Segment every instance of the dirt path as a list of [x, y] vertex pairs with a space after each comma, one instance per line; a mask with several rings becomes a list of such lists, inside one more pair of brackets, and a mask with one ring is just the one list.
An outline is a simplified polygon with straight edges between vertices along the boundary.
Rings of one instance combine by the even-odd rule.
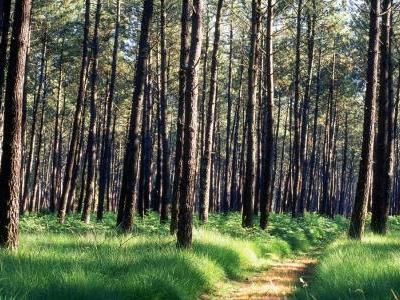
[[315, 259], [305, 258], [298, 258], [296, 259], [289, 259], [273, 263], [268, 270], [253, 277], [249, 278], [243, 282], [235, 282], [222, 292], [209, 299], [244, 300], [250, 299], [254, 300], [277, 299], [288, 299], [290, 295], [294, 292], [295, 286], [301, 284], [301, 280], [308, 282], [312, 275], [317, 262]]

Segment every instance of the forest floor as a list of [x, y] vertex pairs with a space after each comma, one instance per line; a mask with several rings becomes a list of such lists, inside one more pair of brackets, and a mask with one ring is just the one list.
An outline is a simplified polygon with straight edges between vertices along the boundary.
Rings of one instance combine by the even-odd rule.
[[193, 247], [189, 250], [183, 251], [176, 248], [176, 237], [169, 235], [169, 224], [160, 224], [158, 215], [152, 213], [143, 219], [135, 218], [135, 225], [131, 234], [119, 234], [115, 227], [115, 214], [106, 214], [103, 222], [97, 222], [93, 215], [90, 224], [81, 223], [79, 215], [69, 215], [65, 224], [59, 225], [56, 216], [45, 214], [23, 216], [20, 223], [21, 235], [19, 250], [12, 253], [0, 250], [0, 298], [36, 299], [171, 299], [194, 300], [205, 294], [214, 295], [222, 282], [243, 282], [264, 271], [279, 260], [301, 257], [315, 247], [329, 244], [342, 234], [347, 225], [347, 221], [339, 217], [334, 220], [314, 214], [308, 214], [303, 218], [293, 219], [287, 214], [271, 215], [268, 231], [259, 230], [257, 218], [253, 228], [247, 229], [241, 227], [241, 216], [238, 212], [227, 215], [210, 215], [209, 222], [205, 225], [195, 224]]
[[[348, 226], [348, 221], [340, 217], [332, 219], [315, 214], [306, 214], [303, 218], [293, 219], [287, 214], [271, 215], [268, 230], [264, 231], [255, 226], [249, 229], [241, 228], [241, 215], [237, 213], [226, 215], [211, 215], [207, 225], [195, 224], [193, 247], [185, 252], [176, 248], [176, 237], [169, 235], [169, 224], [160, 224], [158, 215], [152, 213], [142, 220], [136, 217], [133, 232], [121, 235], [115, 228], [115, 214], [106, 214], [103, 222], [97, 222], [93, 215], [90, 224], [81, 223], [79, 215], [69, 215], [65, 224], [60, 225], [56, 217], [48, 214], [28, 215], [21, 218], [20, 227], [21, 231], [20, 246], [16, 252], [0, 251], [0, 299], [172, 299], [193, 300], [205, 295], [219, 299], [283, 299], [287, 297], [297, 299], [400, 299], [400, 218], [390, 218], [390, 234], [385, 237], [374, 236], [368, 233], [362, 242], [349, 241], [344, 235]], [[313, 272], [317, 258], [318, 263]]]

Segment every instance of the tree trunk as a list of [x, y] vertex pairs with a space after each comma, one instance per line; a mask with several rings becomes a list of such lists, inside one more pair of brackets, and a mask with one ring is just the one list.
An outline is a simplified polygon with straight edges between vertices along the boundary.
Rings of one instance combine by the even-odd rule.
[[10, 22], [11, 0], [2, 0], [1, 3], [1, 9], [0, 13], [1, 21], [1, 31], [0, 54], [0, 112], [2, 115], [3, 109], [3, 89], [5, 78], [5, 71], [7, 63], [7, 54], [9, 34]]
[[151, 126], [152, 124], [152, 93], [151, 60], [151, 53], [148, 61], [147, 72], [147, 76], [145, 89], [144, 94], [144, 101], [142, 117], [141, 140], [142, 145], [141, 158], [140, 160], [141, 162], [139, 183], [138, 200], [138, 212], [142, 219], [147, 212], [150, 201], [151, 189], [151, 169], [153, 153], [153, 143]]
[[392, 44], [391, 25], [392, 13], [392, 0], [383, 0], [382, 7], [381, 39], [380, 48], [380, 64], [379, 89], [377, 123], [377, 132], [375, 144], [374, 162], [374, 172], [371, 228], [374, 233], [382, 234], [386, 234], [387, 230], [387, 222], [389, 210], [389, 204], [392, 193], [393, 177], [393, 110], [394, 103], [393, 94], [393, 83], [392, 56], [391, 46]]
[[15, 4], [13, 25], [7, 76], [5, 99], [4, 126], [4, 135], [2, 147], [3, 151], [2, 156], [0, 172], [0, 246], [5, 248], [14, 249], [18, 247], [19, 200], [20, 186], [21, 143], [22, 113], [23, 90], [24, 86], [26, 55], [29, 36], [29, 24], [31, 8], [31, 0], [17, 0]]
[[38, 139], [36, 147], [35, 160], [35, 164], [33, 168], [32, 194], [30, 200], [31, 201], [30, 208], [31, 213], [32, 212], [39, 207], [35, 207], [35, 203], [37, 203], [37, 192], [38, 178], [39, 170], [41, 163], [41, 158], [40, 156], [42, 147], [43, 135], [44, 119], [46, 106], [47, 96], [47, 60], [45, 63], [44, 80], [42, 101], [42, 109], [40, 119], [39, 128]]
[[[312, 11], [307, 13], [307, 41], [308, 55], [307, 78], [307, 82], [305, 88], [303, 106], [302, 108], [301, 125], [300, 158], [300, 163], [302, 170], [301, 176], [302, 178], [300, 189], [300, 197], [298, 200], [298, 213], [303, 216], [306, 208], [306, 191], [308, 168], [308, 163], [306, 155], [307, 151], [308, 125], [308, 116], [311, 91], [313, 77], [314, 59], [314, 38], [315, 34], [316, 14], [316, 1], [314, 0], [312, 2]], [[311, 180], [313, 180], [310, 176]]]
[[210, 191], [210, 180], [211, 158], [213, 135], [215, 109], [217, 94], [217, 84], [218, 52], [220, 36], [220, 24], [223, 0], [218, 0], [215, 25], [214, 38], [211, 61], [210, 83], [209, 98], [205, 133], [204, 148], [204, 152], [201, 160], [200, 171], [199, 201], [199, 218], [202, 223], [206, 223], [208, 220], [208, 215]]
[[377, 95], [377, 82], [378, 72], [379, 50], [380, 29], [379, 27], [380, 1], [376, 0], [371, 0], [370, 12], [369, 35], [367, 75], [367, 82], [365, 98], [363, 136], [362, 148], [359, 175], [354, 203], [349, 232], [349, 238], [361, 239], [364, 231], [366, 213], [369, 191], [369, 184], [371, 176], [373, 153], [375, 118], [375, 110]]
[[168, 214], [170, 198], [170, 167], [169, 169], [170, 157], [169, 144], [167, 130], [167, 59], [167, 53], [165, 33], [166, 21], [165, 0], [160, 0], [160, 7], [161, 11], [160, 22], [161, 55], [160, 82], [160, 125], [162, 145], [162, 191], [161, 204], [160, 221], [163, 223], [168, 221]]
[[146, 72], [145, 70], [149, 52], [149, 36], [150, 26], [153, 15], [153, 0], [145, 0], [143, 4], [143, 9], [139, 44], [138, 55], [136, 65], [136, 70], [134, 82], [134, 91], [132, 99], [131, 117], [130, 117], [128, 141], [126, 147], [119, 204], [120, 208], [119, 212], [122, 211], [117, 218], [117, 225], [120, 225], [122, 230], [126, 232], [130, 231], [132, 227], [134, 204], [134, 189], [136, 185], [137, 162], [139, 151], [139, 118], [141, 109]]
[[60, 104], [62, 95], [63, 69], [63, 65], [64, 57], [63, 53], [64, 43], [63, 39], [62, 50], [60, 56], [59, 62], [57, 95], [56, 108], [56, 112], [54, 128], [54, 133], [52, 149], [52, 169], [50, 194], [49, 209], [50, 213], [55, 213], [56, 206], [58, 185], [57, 176], [59, 164], [58, 160], [59, 156], [58, 154], [61, 150], [61, 146], [62, 146], [59, 142], [59, 136], [61, 131], [60, 128]]
[[309, 176], [310, 180], [308, 188], [308, 191], [306, 195], [307, 198], [306, 203], [306, 209], [309, 211], [311, 208], [311, 204], [313, 187], [315, 184], [313, 179], [315, 175], [315, 172], [317, 149], [316, 145], [318, 137], [317, 134], [318, 124], [319, 108], [319, 104], [321, 84], [321, 48], [319, 48], [318, 66], [316, 82], [316, 92], [315, 99], [314, 116], [313, 120], [312, 143], [312, 147], [310, 159], [309, 164]]
[[39, 104], [42, 98], [42, 91], [44, 82], [45, 72], [45, 68], [47, 52], [47, 36], [45, 35], [42, 41], [42, 49], [41, 56], [40, 71], [38, 85], [38, 89], [36, 95], [34, 99], [33, 108], [33, 115], [31, 128], [30, 135], [30, 143], [28, 155], [28, 159], [26, 163], [24, 185], [21, 204], [20, 207], [20, 214], [23, 215], [29, 198], [29, 194], [31, 185], [31, 174], [35, 141], [36, 133], [36, 127], [37, 119]]
[[194, 198], [196, 165], [196, 154], [198, 123], [198, 114], [197, 110], [198, 94], [198, 62], [200, 58], [203, 33], [202, 26], [203, 0], [194, 0], [193, 5], [191, 43], [186, 74], [185, 105], [185, 115], [184, 138], [182, 164], [182, 171], [179, 190], [179, 209], [178, 220], [177, 243], [178, 247], [187, 248], [191, 246], [192, 242], [192, 231]]
[[252, 0], [252, 10], [251, 33], [251, 41], [249, 58], [248, 77], [248, 99], [246, 112], [247, 134], [246, 172], [245, 173], [243, 189], [243, 210], [242, 223], [243, 227], [253, 227], [254, 201], [255, 175], [255, 122], [256, 89], [258, 78], [258, 70], [257, 66], [259, 54], [259, 38], [261, 18], [261, 0]]
[[81, 220], [87, 224], [90, 222], [90, 212], [92, 201], [95, 196], [95, 177], [96, 159], [97, 135], [96, 122], [97, 114], [96, 109], [98, 77], [98, 34], [100, 22], [101, 10], [101, 0], [97, 0], [95, 21], [92, 45], [92, 55], [91, 59], [92, 67], [90, 79], [91, 90], [90, 95], [90, 113], [89, 130], [86, 153], [87, 157], [87, 174], [85, 195]]
[[79, 81], [79, 86], [74, 117], [70, 144], [68, 152], [62, 191], [58, 211], [58, 219], [61, 224], [65, 223], [65, 218], [67, 207], [67, 199], [72, 180], [72, 176], [74, 164], [74, 160], [78, 144], [80, 123], [82, 114], [83, 102], [85, 95], [85, 80], [87, 75], [88, 53], [88, 41], [90, 21], [90, 0], [86, 0], [85, 5], [85, 17], [83, 37], [82, 48], [82, 54], [81, 67]]
[[224, 179], [225, 177], [224, 191], [222, 201], [222, 212], [227, 213], [229, 210], [230, 205], [229, 202], [229, 195], [231, 182], [231, 178], [232, 174], [230, 169], [231, 167], [231, 125], [232, 103], [232, 87], [233, 67], [232, 69], [233, 61], [233, 22], [232, 18], [233, 14], [233, 6], [234, 0], [231, 3], [231, 9], [229, 39], [229, 52], [228, 75], [227, 100], [227, 116], [226, 137], [225, 156], [225, 160]]
[[242, 92], [243, 74], [244, 68], [243, 61], [243, 57], [239, 67], [239, 82], [237, 102], [237, 106], [235, 114], [234, 128], [233, 139], [232, 137], [233, 143], [232, 172], [232, 179], [230, 195], [230, 210], [237, 210], [238, 206], [238, 191], [240, 187], [238, 178], [240, 175], [241, 168], [238, 162], [240, 146], [239, 143], [240, 119], [241, 110], [242, 102]]
[[263, 143], [262, 150], [263, 148], [262, 163], [262, 180], [260, 204], [260, 227], [265, 230], [268, 224], [269, 208], [272, 201], [272, 186], [274, 151], [274, 135], [273, 131], [274, 123], [274, 117], [273, 113], [274, 105], [274, 77], [273, 54], [273, 19], [273, 15], [274, 13], [272, 0], [268, 0], [267, 9], [266, 32], [266, 48], [265, 68], [264, 72], [266, 89], [263, 101], [263, 137], [262, 141]]
[[110, 178], [111, 152], [111, 128], [112, 114], [115, 90], [115, 86], [117, 74], [117, 66], [119, 43], [120, 19], [120, 0], [117, 0], [116, 7], [116, 15], [115, 26], [114, 41], [112, 57], [111, 70], [111, 75], [109, 88], [109, 92], [107, 102], [107, 107], [106, 124], [104, 142], [104, 149], [102, 157], [101, 156], [99, 175], [99, 198], [97, 212], [97, 220], [101, 221], [103, 218], [104, 206], [105, 198], [108, 202], [108, 196], [106, 192], [109, 184]]
[[190, 15], [189, 0], [182, 0], [181, 24], [180, 49], [180, 58], [179, 81], [178, 117], [177, 118], [177, 131], [175, 155], [175, 171], [173, 187], [173, 193], [171, 211], [171, 218], [170, 233], [175, 235], [177, 228], [178, 205], [179, 193], [179, 189], [182, 170], [183, 137], [183, 133], [185, 104], [185, 84], [186, 78], [185, 73], [185, 67], [188, 63], [189, 39], [189, 19]]
[[342, 163], [341, 180], [340, 195], [338, 213], [342, 215], [344, 214], [346, 200], [347, 194], [346, 195], [347, 181], [347, 173], [348, 151], [348, 115], [346, 112], [345, 119], [345, 126], [344, 141], [342, 159]]
[[301, 123], [300, 116], [300, 80], [301, 50], [300, 48], [301, 44], [301, 25], [303, 4], [303, 0], [298, 0], [297, 19], [296, 47], [295, 63], [294, 78], [294, 104], [293, 108], [294, 126], [293, 151], [293, 170], [292, 209], [292, 216], [295, 217], [296, 216], [299, 194], [299, 188], [301, 180], [300, 175], [300, 142], [300, 127]]

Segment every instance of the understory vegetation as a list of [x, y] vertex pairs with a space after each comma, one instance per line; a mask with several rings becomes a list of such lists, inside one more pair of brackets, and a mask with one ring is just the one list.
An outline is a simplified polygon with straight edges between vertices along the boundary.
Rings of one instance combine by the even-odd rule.
[[323, 245], [339, 236], [348, 223], [341, 217], [333, 220], [313, 214], [308, 214], [302, 219], [294, 220], [288, 215], [272, 215], [269, 234], [257, 228], [245, 229], [240, 226], [241, 220], [240, 214], [233, 213], [228, 215], [211, 215], [209, 224], [203, 226], [195, 225], [193, 248], [189, 251], [183, 251], [176, 248], [176, 239], [169, 234], [169, 225], [160, 225], [157, 215], [153, 214], [138, 222], [131, 234], [123, 235], [117, 234], [115, 227], [115, 215], [107, 214], [103, 223], [83, 224], [78, 216], [73, 216], [62, 226], [58, 224], [56, 217], [48, 215], [34, 215], [23, 217], [21, 221], [21, 245], [17, 252], [0, 252], [0, 294], [5, 297], [37, 299], [79, 299], [84, 298], [107, 299], [194, 299], [204, 293], [212, 293], [217, 283], [227, 279], [240, 280], [254, 272], [267, 268], [270, 260], [299, 254]]

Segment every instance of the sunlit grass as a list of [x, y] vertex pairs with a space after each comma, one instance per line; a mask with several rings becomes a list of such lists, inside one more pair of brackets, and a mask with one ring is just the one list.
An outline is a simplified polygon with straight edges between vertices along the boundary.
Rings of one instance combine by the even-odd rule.
[[297, 294], [296, 298], [303, 299], [400, 299], [400, 234], [398, 226], [399, 218], [392, 218], [390, 223], [392, 230], [388, 235], [384, 237], [375, 235], [368, 233], [361, 242], [349, 240], [345, 238], [338, 240], [326, 249], [321, 257], [321, 261], [316, 271], [315, 277], [309, 287], [300, 289]]
[[19, 251], [12, 253], [0, 250], [0, 296], [8, 298], [43, 299], [133, 299], [195, 299], [203, 293], [212, 292], [218, 282], [227, 279], [242, 279], [255, 271], [266, 268], [271, 258], [290, 255], [327, 242], [339, 234], [343, 229], [344, 223], [340, 220], [333, 221], [316, 215], [308, 215], [303, 219], [295, 221], [285, 215], [271, 217], [270, 233], [257, 229], [241, 229], [241, 218], [239, 214], [221, 215], [211, 215], [209, 224], [202, 226], [196, 225], [193, 249], [187, 251], [177, 250], [175, 238], [169, 235], [168, 225], [160, 225], [157, 216], [152, 214], [142, 221], [137, 218], [133, 234], [121, 235], [115, 231], [115, 216], [109, 213], [102, 223], [93, 222], [88, 226], [79, 221], [79, 216], [70, 216], [66, 224], [61, 227], [54, 216], [40, 215], [25, 216], [21, 221], [21, 238]]

